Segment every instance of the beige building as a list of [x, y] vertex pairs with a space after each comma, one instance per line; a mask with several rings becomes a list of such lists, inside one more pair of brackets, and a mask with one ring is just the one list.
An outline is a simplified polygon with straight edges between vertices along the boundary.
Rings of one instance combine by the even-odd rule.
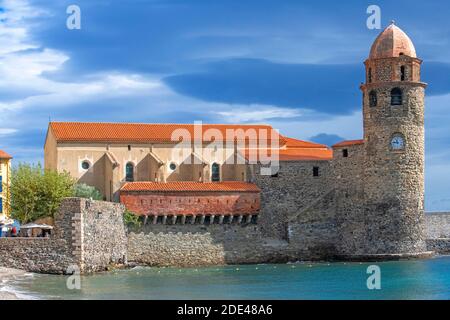
[[159, 124], [98, 123], [51, 122], [49, 126], [45, 146], [45, 168], [68, 172], [81, 183], [95, 186], [104, 196], [107, 201], [119, 201], [119, 191], [126, 182], [137, 181], [165, 182], [182, 181], [209, 182], [240, 181], [249, 181], [251, 173], [247, 164], [248, 150], [273, 147], [279, 150], [279, 157], [306, 159], [331, 158], [331, 151], [325, 146], [284, 137], [268, 125], [221, 125]]
[[1, 150], [0, 151], [0, 220], [2, 220], [9, 216], [9, 204], [10, 192], [9, 190], [11, 174], [11, 161], [12, 157], [7, 153]]

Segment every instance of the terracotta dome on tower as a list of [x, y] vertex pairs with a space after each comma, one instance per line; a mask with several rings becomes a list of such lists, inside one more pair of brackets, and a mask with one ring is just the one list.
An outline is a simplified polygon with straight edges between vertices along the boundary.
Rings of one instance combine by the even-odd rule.
[[371, 48], [369, 59], [390, 58], [395, 57], [399, 57], [400, 55], [404, 55], [416, 58], [416, 53], [415, 48], [411, 40], [405, 32], [398, 27], [392, 22], [376, 39], [373, 44]]

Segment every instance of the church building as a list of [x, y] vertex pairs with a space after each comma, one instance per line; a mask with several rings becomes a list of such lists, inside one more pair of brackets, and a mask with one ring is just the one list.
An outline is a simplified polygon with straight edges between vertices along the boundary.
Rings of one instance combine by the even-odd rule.
[[329, 148], [323, 145], [285, 137], [268, 125], [208, 125], [50, 122], [45, 147], [45, 168], [69, 172], [79, 182], [94, 186], [110, 201], [121, 201], [132, 211], [147, 218], [145, 223], [179, 225], [198, 224], [256, 224], [263, 235], [278, 243], [284, 243], [298, 258], [319, 259], [339, 256], [348, 259], [427, 256], [424, 227], [424, 99], [426, 84], [421, 81], [421, 64], [412, 41], [402, 30], [392, 23], [376, 38], [365, 63], [365, 81], [360, 87], [363, 97], [362, 107], [364, 136], [360, 140], [343, 141]]

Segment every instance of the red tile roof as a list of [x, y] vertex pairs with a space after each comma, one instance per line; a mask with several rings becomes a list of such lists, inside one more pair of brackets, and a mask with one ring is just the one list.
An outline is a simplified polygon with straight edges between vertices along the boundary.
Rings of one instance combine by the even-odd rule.
[[308, 149], [306, 148], [304, 149], [280, 150], [279, 155], [279, 161], [297, 161], [318, 160], [331, 160], [333, 156], [333, 153], [331, 149], [318, 149], [312, 148]]
[[333, 148], [338, 147], [342, 147], [356, 145], [364, 144], [364, 140], [362, 139], [358, 140], [348, 140], [340, 142], [332, 146]]
[[260, 189], [254, 184], [248, 183], [246, 182], [234, 181], [215, 183], [208, 183], [184, 181], [180, 181], [178, 182], [167, 182], [163, 183], [159, 182], [130, 182], [125, 184], [121, 189], [121, 191], [129, 192], [130, 191], [145, 191], [168, 192], [260, 192]]
[[0, 150], [0, 159], [12, 159], [12, 156], [5, 152], [6, 151]]
[[297, 139], [287, 137], [283, 136], [284, 140], [286, 141], [285, 146], [288, 148], [327, 148], [327, 146], [322, 144], [315, 143]]
[[[195, 124], [150, 124], [128, 123], [99, 123], [77, 122], [50, 122], [49, 127], [58, 142], [117, 142], [121, 143], [138, 142], [144, 143], [149, 142], [169, 143], [174, 142], [171, 138], [173, 132], [178, 129], [185, 129], [190, 135], [193, 140]], [[269, 125], [244, 125], [222, 124], [202, 124], [203, 135], [208, 129], [216, 129], [221, 133], [225, 140], [227, 139], [227, 130], [255, 130], [256, 140], [258, 137], [259, 130], [266, 130], [268, 140], [265, 146], [270, 147], [270, 143], [271, 133], [274, 132], [279, 139], [279, 161], [325, 160], [332, 159], [331, 149], [324, 145], [291, 138], [280, 135]], [[250, 154], [253, 150], [249, 151], [244, 149], [242, 153], [246, 155]], [[205, 143], [215, 139], [204, 139]], [[244, 136], [248, 143], [248, 138]]]
[[[194, 130], [195, 124], [153, 124], [131, 123], [97, 123], [75, 122], [50, 122], [49, 127], [57, 141], [64, 142], [142, 142], [159, 142], [163, 143], [178, 142], [179, 140], [172, 140], [172, 135], [176, 129], [183, 129], [188, 131], [192, 140], [195, 138]], [[273, 128], [268, 125], [242, 125], [220, 124], [201, 124], [203, 134], [210, 129], [215, 129], [219, 131], [223, 137], [222, 141], [227, 141], [227, 133], [231, 130], [244, 130], [248, 135], [243, 138], [252, 141], [258, 140], [259, 130], [266, 130], [268, 140], [270, 140]], [[255, 139], [248, 138], [250, 134], [249, 130], [255, 130]], [[275, 133], [280, 139], [280, 144], [285, 144], [284, 139], [276, 131]], [[205, 142], [214, 141], [215, 137], [204, 139]]]
[[245, 158], [251, 162], [255, 161], [260, 159], [260, 155], [262, 158], [266, 157], [270, 157], [274, 153], [278, 152], [278, 161], [299, 161], [322, 160], [331, 160], [333, 156], [333, 153], [331, 149], [325, 148], [320, 149], [318, 148], [295, 148], [293, 149], [281, 149], [277, 151], [260, 151], [260, 153], [256, 150], [251, 150], [245, 153]]

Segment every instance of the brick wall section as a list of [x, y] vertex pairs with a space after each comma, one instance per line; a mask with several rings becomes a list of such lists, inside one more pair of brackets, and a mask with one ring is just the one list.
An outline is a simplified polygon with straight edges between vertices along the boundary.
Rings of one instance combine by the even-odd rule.
[[16, 268], [34, 272], [62, 274], [66, 273], [69, 266], [77, 265], [82, 273], [104, 270], [111, 264], [120, 264], [126, 262], [126, 248], [127, 244], [123, 218], [124, 207], [118, 204], [75, 198], [69, 198], [64, 200], [55, 219], [55, 226], [51, 238], [0, 238], [0, 266]]
[[121, 191], [121, 202], [131, 211], [143, 215], [240, 215], [250, 215], [257, 214], [260, 209], [260, 194], [255, 192], [202, 192], [198, 191], [194, 192], [161, 192], [135, 191], [129, 192]]

